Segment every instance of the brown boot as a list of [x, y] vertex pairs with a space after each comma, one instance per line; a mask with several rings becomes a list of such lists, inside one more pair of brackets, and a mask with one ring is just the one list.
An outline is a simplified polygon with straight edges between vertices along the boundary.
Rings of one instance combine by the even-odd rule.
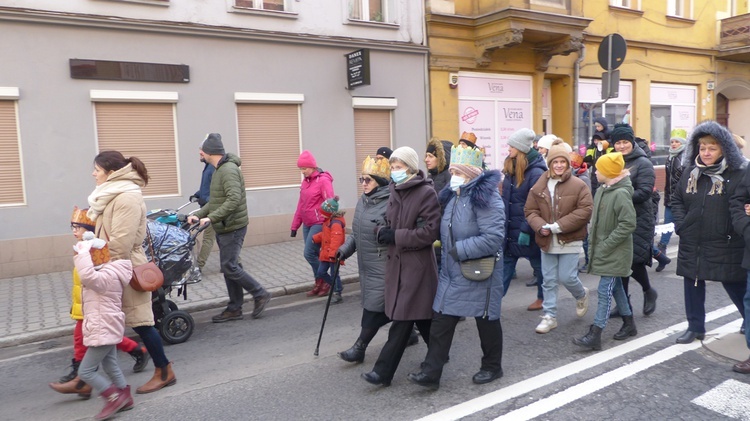
[[144, 394], [157, 391], [165, 387], [170, 386], [176, 383], [176, 378], [172, 369], [171, 362], [166, 367], [162, 368], [156, 367], [153, 377], [145, 384], [136, 390], [136, 394]]
[[306, 294], [309, 297], [317, 296], [324, 282], [323, 280], [319, 278], [315, 280], [314, 288]]
[[79, 377], [75, 377], [73, 380], [63, 383], [48, 383], [51, 388], [59, 393], [66, 394], [73, 394], [75, 393], [82, 397], [87, 399], [90, 398], [92, 389], [91, 386], [82, 381]]

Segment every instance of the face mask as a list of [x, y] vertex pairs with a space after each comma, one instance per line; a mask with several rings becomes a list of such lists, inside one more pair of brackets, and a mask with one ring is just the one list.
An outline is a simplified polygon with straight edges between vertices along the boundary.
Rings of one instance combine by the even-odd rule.
[[395, 183], [399, 183], [403, 181], [407, 178], [406, 170], [397, 170], [391, 172], [391, 178]]
[[452, 191], [457, 191], [460, 187], [466, 183], [466, 181], [463, 177], [455, 175], [452, 175], [451, 179], [450, 180], [450, 187]]

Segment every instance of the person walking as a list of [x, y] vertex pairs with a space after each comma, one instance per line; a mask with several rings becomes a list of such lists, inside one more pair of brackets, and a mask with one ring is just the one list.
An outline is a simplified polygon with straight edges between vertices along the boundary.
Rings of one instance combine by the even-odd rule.
[[705, 338], [705, 307], [706, 281], [718, 281], [744, 318], [745, 312], [744, 300], [747, 274], [742, 266], [745, 243], [742, 236], [744, 231], [735, 232], [730, 213], [729, 200], [736, 192], [741, 184], [745, 162], [730, 133], [726, 128], [713, 121], [706, 121], [695, 127], [689, 139], [684, 155], [687, 165], [678, 185], [673, 194], [671, 203], [676, 232], [680, 239], [676, 274], [683, 277], [685, 307], [688, 329], [676, 339], [677, 343], [684, 344]]
[[[208, 203], [210, 195], [210, 187], [212, 178], [215, 171], [215, 167], [206, 162], [204, 153], [199, 147], [200, 162], [204, 163], [199, 190], [195, 194], [190, 197], [190, 200], [196, 200], [201, 208]], [[202, 232], [202, 238], [200, 250], [196, 262], [199, 269], [203, 270], [206, 262], [212, 250], [215, 243], [215, 232], [212, 225], [208, 225]], [[206, 138], [214, 138], [221, 141], [221, 135], [218, 133], [209, 133]]]
[[327, 290], [322, 292], [326, 284], [316, 277], [319, 265], [320, 246], [313, 242], [313, 236], [321, 232], [324, 218], [320, 213], [320, 206], [325, 200], [334, 196], [332, 175], [318, 167], [315, 158], [310, 151], [305, 150], [300, 155], [297, 162], [297, 166], [301, 171], [303, 178], [300, 188], [300, 195], [291, 226], [291, 238], [296, 237], [298, 229], [302, 226], [304, 243], [304, 257], [311, 267], [315, 281], [313, 288], [307, 293], [308, 297], [327, 295]]
[[[438, 389], [444, 366], [447, 362], [457, 324], [461, 317], [475, 317], [482, 353], [480, 369], [471, 380], [476, 384], [485, 384], [502, 377], [502, 355], [503, 339], [500, 319], [502, 295], [502, 263], [499, 255], [503, 244], [505, 211], [497, 187], [500, 181], [500, 172], [496, 170], [483, 172], [482, 167], [484, 156], [481, 150], [458, 147], [452, 148], [450, 167], [451, 177], [450, 188], [441, 191], [439, 198], [445, 209], [441, 222], [441, 242], [444, 248], [442, 269], [440, 273], [437, 293], [432, 305], [433, 314], [428, 350], [420, 371], [408, 374], [408, 379], [415, 384], [432, 389]], [[489, 278], [483, 281], [467, 280], [462, 273], [461, 262], [490, 256], [495, 258], [495, 265]]]
[[415, 150], [409, 147], [400, 147], [393, 151], [390, 159], [391, 171], [390, 197], [386, 212], [385, 224], [377, 228], [377, 242], [388, 246], [385, 280], [385, 314], [392, 321], [387, 342], [383, 347], [372, 371], [362, 374], [362, 378], [371, 384], [389, 386], [409, 340], [414, 324], [416, 324], [425, 342], [429, 345], [430, 326], [432, 315], [432, 305], [437, 286], [437, 270], [432, 246], [440, 231], [440, 207], [432, 183], [418, 167], [419, 158]]
[[[146, 186], [149, 180], [147, 169], [141, 160], [136, 157], [125, 158], [119, 151], [104, 151], [95, 156], [93, 176], [96, 182], [96, 188], [88, 197], [89, 209], [86, 215], [96, 223], [96, 236], [107, 241], [112, 260], [129, 259], [134, 267], [145, 264], [149, 261], [142, 247], [146, 234], [146, 208], [142, 194], [142, 188]], [[135, 391], [139, 394], [151, 393], [176, 383], [176, 377], [171, 364], [165, 354], [161, 337], [156, 329], [152, 307], [152, 293], [136, 291], [128, 283], [122, 295], [122, 307], [125, 314], [125, 325], [131, 328], [139, 335], [154, 363], [155, 370], [151, 379]]]
[[530, 191], [525, 207], [525, 213], [527, 221], [536, 234], [535, 241], [541, 249], [541, 261], [543, 276], [543, 312], [542, 319], [534, 331], [544, 334], [557, 327], [557, 297], [558, 283], [562, 284], [576, 299], [576, 315], [583, 318], [588, 310], [589, 292], [578, 277], [578, 263], [584, 240], [587, 235], [587, 225], [591, 217], [593, 206], [593, 201], [590, 190], [582, 180], [572, 175], [569, 155], [562, 139], [557, 139], [551, 145], [547, 155], [547, 164], [550, 169], [542, 175]]
[[[734, 230], [743, 235], [745, 245], [742, 262], [742, 266], [746, 271], [745, 293], [743, 301], [744, 311], [744, 321], [739, 332], [745, 336], [747, 349], [750, 349], [750, 241], [750, 166], [744, 164], [741, 184], [737, 188], [730, 198], [730, 213], [732, 218]], [[733, 371], [744, 374], [750, 374], [750, 358], [732, 365]], [[737, 145], [739, 136], [733, 135]]]
[[[683, 172], [683, 156], [687, 141], [687, 132], [683, 129], [673, 129], [671, 133], [669, 154], [666, 161], [665, 166], [664, 210], [664, 224], [668, 224], [674, 222], [671, 205], [671, 199], [674, 191], [676, 190]], [[657, 245], [653, 249], [654, 258], [659, 262], [655, 272], [661, 272], [672, 260], [666, 256], [666, 250], [672, 235], [672, 230], [662, 234]]]
[[[313, 237], [313, 241], [320, 246], [321, 250], [319, 255], [320, 263], [317, 274], [317, 278], [322, 280], [325, 284], [322, 290], [327, 295], [332, 287], [334, 289], [331, 304], [340, 304], [343, 300], [341, 294], [343, 287], [341, 282], [341, 278], [335, 270], [335, 266], [337, 261], [336, 254], [339, 248], [345, 242], [345, 234], [346, 222], [344, 218], [344, 212], [339, 212], [339, 197], [335, 196], [332, 198], [325, 200], [321, 206], [321, 213], [325, 218], [322, 231]], [[343, 266], [344, 262], [339, 260], [338, 264]], [[337, 276], [333, 278], [335, 271]]]
[[596, 176], [599, 180], [600, 186], [595, 196], [591, 225], [589, 249], [590, 253], [588, 273], [599, 276], [597, 311], [593, 323], [586, 334], [579, 338], [573, 338], [573, 343], [588, 350], [601, 350], [601, 335], [610, 316], [611, 302], [613, 297], [622, 312], [623, 325], [612, 339], [623, 340], [636, 335], [637, 331], [622, 283], [621, 278], [631, 275], [633, 247], [632, 235], [636, 228], [636, 212], [631, 198], [633, 191], [628, 170], [624, 169], [625, 162], [620, 152], [613, 152], [600, 157], [596, 165]]
[[201, 147], [207, 162], [216, 168], [211, 184], [208, 203], [188, 217], [188, 223], [193, 224], [199, 221], [201, 226], [209, 224], [213, 225], [219, 250], [220, 266], [227, 287], [229, 302], [226, 309], [211, 319], [215, 323], [243, 319], [242, 307], [244, 302], [244, 290], [250, 292], [254, 299], [253, 318], [260, 318], [271, 296], [243, 267], [238, 261], [249, 223], [244, 178], [240, 169], [241, 161], [239, 157], [231, 153], [226, 153], [220, 137], [209, 137], [202, 142]]

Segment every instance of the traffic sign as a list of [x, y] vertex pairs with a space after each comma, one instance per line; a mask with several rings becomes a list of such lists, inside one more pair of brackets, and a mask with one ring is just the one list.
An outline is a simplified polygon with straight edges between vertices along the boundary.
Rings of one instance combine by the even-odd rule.
[[601, 67], [608, 71], [611, 71], [618, 68], [624, 61], [627, 48], [625, 40], [621, 35], [614, 33], [605, 37], [600, 44], [598, 52], [598, 61]]

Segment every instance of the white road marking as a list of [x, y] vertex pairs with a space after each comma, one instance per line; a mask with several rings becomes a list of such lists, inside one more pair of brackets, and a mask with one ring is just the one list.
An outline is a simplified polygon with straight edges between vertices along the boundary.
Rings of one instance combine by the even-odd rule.
[[[590, 356], [539, 375], [497, 390], [421, 418], [419, 421], [444, 420], [456, 420], [478, 412], [498, 404], [541, 388], [565, 378], [599, 365], [667, 338], [672, 335], [687, 329], [687, 322], [682, 322], [640, 338], [630, 341], [618, 346], [598, 352]], [[706, 315], [706, 321], [712, 321], [737, 311], [735, 306], [731, 305], [716, 310]], [[729, 324], [739, 326], [741, 318]], [[693, 345], [680, 345], [680, 347], [689, 347]]]
[[693, 403], [728, 417], [746, 421], [750, 421], [750, 385], [731, 379], [722, 383], [716, 387], [691, 401]]

